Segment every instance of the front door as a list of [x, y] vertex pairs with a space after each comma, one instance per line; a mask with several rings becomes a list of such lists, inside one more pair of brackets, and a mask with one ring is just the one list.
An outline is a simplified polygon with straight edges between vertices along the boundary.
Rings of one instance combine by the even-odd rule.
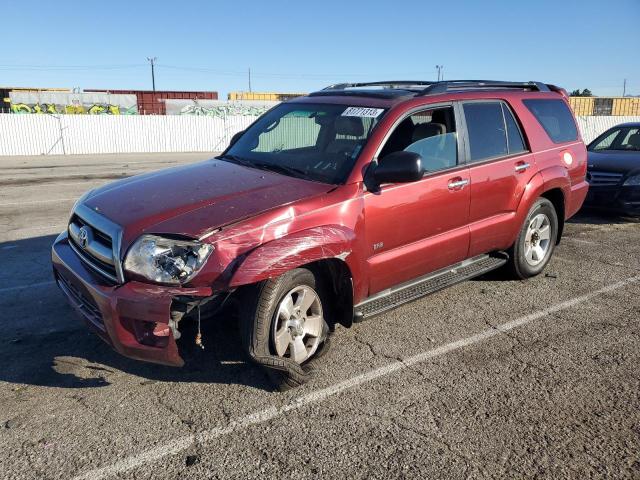
[[377, 159], [381, 163], [385, 161], [385, 156], [394, 151], [405, 150], [421, 154], [425, 171], [423, 178], [417, 182], [382, 185], [378, 192], [365, 192], [365, 227], [369, 255], [367, 260], [369, 271], [369, 295], [463, 260], [467, 255], [469, 243], [468, 218], [470, 197], [468, 168], [460, 160], [462, 153], [458, 140], [458, 126], [452, 105], [416, 111], [399, 122], [387, 139]]

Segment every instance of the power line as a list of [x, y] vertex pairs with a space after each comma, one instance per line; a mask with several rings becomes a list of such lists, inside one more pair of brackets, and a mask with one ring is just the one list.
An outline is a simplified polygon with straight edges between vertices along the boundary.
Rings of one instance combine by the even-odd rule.
[[0, 69], [5, 70], [14, 70], [18, 71], [23, 70], [54, 71], [65, 71], [88, 70], [107, 70], [130, 69], [144, 67], [147, 65], [143, 64], [108, 65], [23, 65], [0, 65]]
[[[319, 79], [334, 78], [357, 77], [373, 77], [377, 78], [387, 76], [391, 77], [404, 76], [411, 76], [432, 75], [435, 71], [427, 71], [407, 73], [402, 73], [382, 74], [378, 72], [372, 73], [350, 73], [346, 72], [336, 73], [282, 73], [258, 72], [251, 70], [251, 78], [258, 77], [287, 78], [297, 79], [298, 78], [312, 78]], [[158, 68], [189, 71], [205, 73], [210, 73], [223, 76], [230, 76], [247, 77], [247, 71], [242, 71], [222, 70], [206, 67], [178, 66], [177, 65], [157, 64]]]
[[[378, 72], [366, 73], [361, 72], [357, 73], [342, 72], [336, 73], [320, 73], [266, 72], [251, 72], [252, 77], [297, 78], [324, 78], [347, 77], [361, 77], [365, 76], [369, 77], [400, 76], [413, 76], [430, 75], [435, 73], [435, 69], [430, 71], [409, 72], [401, 73], [395, 72], [389, 75]], [[149, 64], [132, 64], [78, 65], [34, 64], [0, 64], [0, 69], [5, 70], [89, 70], [132, 69], [145, 67]], [[247, 76], [247, 70], [228, 70], [203, 66], [172, 65], [156, 63], [157, 57], [154, 57], [154, 66], [159, 68], [207, 73], [228, 76]]]
[[[0, 71], [66, 71], [70, 72], [81, 71], [120, 70], [136, 69], [147, 67], [151, 62], [152, 74], [152, 83], [155, 83], [155, 68], [171, 70], [206, 73], [216, 76], [243, 77], [247, 78], [247, 70], [230, 70], [198, 66], [172, 65], [156, 63], [158, 57], [153, 57], [153, 63], [150, 56], [147, 64], [118, 64], [96, 65], [62, 65], [44, 64], [40, 65], [32, 64], [0, 64]], [[298, 73], [288, 72], [258, 72], [251, 70], [250, 75], [251, 79], [256, 78], [289, 79], [330, 80], [350, 78], [390, 78], [394, 79], [407, 77], [431, 77], [436, 71], [426, 71], [403, 73], [395, 72], [388, 74], [378, 72], [370, 73], [358, 72], [323, 73], [303, 72]]]

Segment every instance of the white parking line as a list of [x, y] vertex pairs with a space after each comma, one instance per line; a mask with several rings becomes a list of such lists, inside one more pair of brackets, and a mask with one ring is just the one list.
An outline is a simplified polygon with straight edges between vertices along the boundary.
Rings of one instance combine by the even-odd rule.
[[552, 256], [552, 260], [557, 260], [562, 262], [575, 263], [573, 260], [557, 255], [559, 254], [555, 254]]
[[23, 188], [28, 187], [37, 187], [39, 189], [50, 187], [67, 186], [81, 186], [85, 185], [90, 186], [94, 186], [92, 185], [98, 186], [107, 182], [106, 180], [102, 180], [102, 181], [94, 179], [80, 179], [76, 182], [58, 183], [45, 183], [34, 185], [20, 185], [19, 187]]
[[282, 407], [273, 406], [231, 421], [228, 425], [214, 428], [192, 435], [186, 435], [105, 466], [88, 471], [75, 477], [74, 480], [101, 479], [117, 475], [168, 456], [182, 452], [195, 443], [201, 444], [257, 424], [263, 423], [283, 415], [349, 390], [366, 383], [412, 366], [494, 337], [500, 334], [523, 326], [548, 315], [578, 305], [602, 294], [616, 290], [640, 280], [640, 276], [635, 276], [581, 296], [557, 304], [550, 307], [483, 331], [477, 334], [449, 343], [437, 348], [407, 358], [402, 361], [397, 361], [322, 389], [314, 391], [294, 399]]
[[596, 242], [594, 242], [589, 240], [585, 240], [573, 237], [570, 237], [565, 240], [572, 241], [578, 243], [590, 245], [600, 245]]
[[39, 282], [27, 285], [23, 285], [3, 288], [0, 288], [0, 293], [12, 292], [15, 291], [29, 288], [33, 288], [43, 286], [50, 285], [56, 283], [53, 281], [45, 281], [43, 282]]
[[43, 204], [47, 203], [62, 202], [73, 201], [78, 199], [74, 197], [69, 198], [65, 198], [53, 199], [33, 201], [13, 202], [4, 203], [0, 203], [0, 207], [9, 206], [15, 206]]
[[61, 224], [57, 225], [48, 225], [33, 227], [22, 228], [18, 228], [13, 230], [8, 230], [7, 233], [10, 234], [20, 234], [30, 232], [38, 232], [48, 230], [61, 231], [67, 228], [67, 224]]

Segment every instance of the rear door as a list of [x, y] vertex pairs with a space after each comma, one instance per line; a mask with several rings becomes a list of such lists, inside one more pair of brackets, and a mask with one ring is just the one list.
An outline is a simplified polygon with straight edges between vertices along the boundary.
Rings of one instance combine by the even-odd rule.
[[414, 151], [423, 157], [424, 177], [417, 182], [381, 185], [379, 192], [365, 192], [365, 228], [368, 248], [369, 286], [369, 293], [373, 294], [395, 285], [463, 260], [468, 252], [469, 235], [467, 226], [469, 206], [469, 178], [467, 168], [463, 161], [464, 155], [458, 135], [460, 126], [451, 104], [434, 107], [425, 107], [414, 111], [398, 121], [383, 144], [378, 161], [383, 163], [387, 154], [400, 150]]
[[470, 204], [469, 217], [470, 239], [469, 257], [484, 253], [508, 248], [512, 240], [516, 210], [527, 185], [536, 172], [533, 155], [527, 146], [520, 125], [508, 104], [500, 100], [464, 101], [462, 108], [467, 135], [467, 156], [469, 164], [470, 184]]

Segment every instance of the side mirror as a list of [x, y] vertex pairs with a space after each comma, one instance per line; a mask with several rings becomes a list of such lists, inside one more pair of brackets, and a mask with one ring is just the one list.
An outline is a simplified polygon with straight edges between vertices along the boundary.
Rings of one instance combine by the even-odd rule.
[[243, 130], [234, 134], [231, 138], [229, 145], [230, 146], [234, 145], [238, 140], [244, 133], [244, 130]]
[[373, 172], [374, 178], [378, 184], [389, 183], [405, 183], [420, 180], [423, 176], [422, 159], [420, 155], [414, 152], [402, 151], [397, 151], [386, 156], [381, 159]]

